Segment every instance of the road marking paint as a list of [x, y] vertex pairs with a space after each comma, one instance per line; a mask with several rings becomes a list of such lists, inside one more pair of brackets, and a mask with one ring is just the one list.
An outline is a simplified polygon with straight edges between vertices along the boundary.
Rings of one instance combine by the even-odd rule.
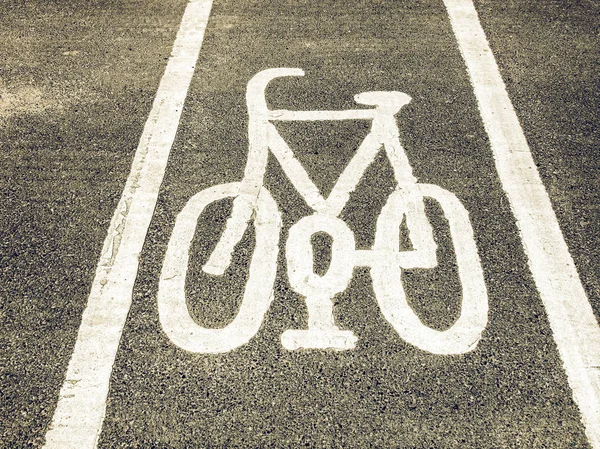
[[187, 6], [164, 74], [161, 80], [152, 109], [145, 125], [123, 193], [111, 222], [103, 248], [74, 349], [52, 422], [46, 436], [46, 449], [96, 448], [104, 419], [111, 372], [127, 315], [132, 301], [132, 292], [138, 269], [139, 258], [153, 213], [169, 155], [200, 49], [212, 4], [212, 0], [191, 0]]
[[223, 328], [212, 329], [199, 326], [190, 315], [186, 301], [185, 284], [189, 260], [189, 249], [195, 233], [198, 218], [207, 205], [215, 201], [240, 195], [240, 182], [215, 186], [202, 191], [193, 196], [178, 215], [169, 244], [159, 282], [158, 305], [160, 321], [167, 336], [178, 346], [191, 352], [216, 353], [229, 351], [247, 343], [258, 331], [265, 315], [273, 299], [272, 287], [275, 281], [279, 248], [277, 243], [281, 228], [281, 219], [275, 202], [266, 189], [261, 189], [255, 208], [256, 249], [251, 259], [248, 280], [239, 310], [234, 320]]
[[588, 439], [593, 448], [600, 449], [600, 329], [580, 280], [573, 261], [563, 237], [547, 193], [541, 181], [530, 150], [474, 7], [472, 0], [444, 0], [460, 50], [467, 67], [494, 156], [498, 173], [520, 230], [530, 269], [546, 310], [554, 337], [566, 371], [574, 399], [580, 410]]
[[[315, 214], [300, 221], [290, 229], [288, 270], [293, 288], [305, 295], [309, 314], [309, 330], [290, 330], [282, 336], [282, 343], [291, 350], [302, 347], [345, 349], [354, 346], [355, 338], [351, 331], [341, 331], [334, 325], [330, 297], [348, 285], [348, 267], [370, 266], [377, 296], [384, 315], [403, 338], [421, 348], [439, 354], [465, 352], [474, 348], [487, 321], [487, 297], [468, 214], [454, 195], [436, 186], [416, 183], [400, 145], [387, 148], [399, 184], [378, 220], [374, 256], [354, 249], [354, 235], [337, 216], [377, 151], [369, 143], [354, 164], [349, 164], [328, 198], [324, 200], [299, 163], [286, 171], [293, 184], [300, 183]], [[278, 243], [259, 243], [273, 238], [281, 226], [278, 209], [262, 182], [267, 154], [260, 145], [272, 138], [269, 120], [323, 120], [376, 119], [363, 110], [357, 110], [355, 117], [352, 111], [271, 111], [264, 114], [250, 128], [249, 162], [243, 181], [208, 189], [194, 196], [179, 215], [161, 277], [159, 311], [165, 332], [179, 345], [193, 351], [221, 352], [221, 342], [244, 330], [232, 347], [245, 343], [256, 332], [272, 299], [272, 272], [263, 283], [264, 265], [275, 266]], [[46, 437], [46, 448], [94, 448], [97, 444], [104, 417], [111, 370], [129, 308], [138, 265], [138, 259], [152, 215], [211, 8], [211, 1], [189, 1], [173, 50], [135, 156], [131, 172], [108, 233], [53, 421]], [[498, 172], [520, 229], [533, 276], [545, 306], [565, 368], [592, 447], [600, 448], [599, 414], [600, 380], [600, 331], [559, 228], [555, 216], [472, 3], [468, 0], [444, 0], [464, 59], [467, 66], [496, 161]], [[214, 329], [189, 332], [196, 325], [187, 312], [183, 288], [187, 266], [187, 254], [175, 251], [189, 246], [198, 216], [209, 202], [234, 196], [234, 212], [230, 218], [221, 259], [204, 267], [206, 272], [218, 274], [227, 268], [233, 250], [254, 215], [258, 243], [265, 252], [254, 255], [250, 276], [260, 280], [247, 285], [246, 302], [231, 326], [236, 332]], [[461, 317], [449, 330], [441, 332], [425, 327], [397, 291], [403, 260], [389, 230], [397, 230], [404, 215], [415, 239], [415, 256], [423, 257], [422, 264], [431, 267], [435, 251], [428, 227], [417, 215], [424, 217], [421, 200], [427, 196], [439, 202], [449, 222], [457, 257], [464, 293]], [[328, 273], [318, 278], [311, 271], [310, 237], [316, 232], [326, 232], [333, 237], [334, 249]], [[280, 162], [294, 158], [280, 142], [273, 146]], [[206, 344], [206, 333], [227, 335]], [[375, 126], [372, 144], [379, 143]], [[422, 262], [408, 261], [411, 268]], [[397, 288], [389, 291], [390, 279]], [[390, 271], [390, 260], [398, 264]]]
[[[375, 244], [375, 250], [389, 251], [399, 246], [398, 230], [404, 214], [411, 236], [418, 231], [424, 234], [412, 240], [417, 260], [423, 259], [423, 266], [431, 266], [431, 259], [435, 257], [435, 244], [428, 235], [431, 231], [424, 231], [429, 227], [423, 206], [423, 198], [433, 198], [441, 207], [448, 222], [454, 249], [459, 278], [462, 286], [462, 299], [460, 316], [450, 328], [443, 331], [434, 330], [423, 324], [407, 302], [401, 280], [402, 273], [400, 266], [380, 261], [370, 269], [379, 305], [384, 316], [404, 340], [420, 348], [436, 354], [456, 354], [469, 352], [475, 348], [488, 321], [488, 311], [487, 292], [468, 213], [455, 195], [439, 186], [428, 184], [418, 184], [409, 192], [396, 191], [390, 197], [378, 219]], [[411, 223], [414, 219], [422, 222]], [[410, 266], [420, 266], [414, 263]]]
[[[352, 331], [342, 330], [335, 324], [332, 299], [336, 294], [345, 291], [352, 277], [354, 268], [352, 261], [352, 255], [355, 248], [355, 239], [353, 233], [343, 220], [328, 215], [318, 213], [302, 218], [290, 228], [286, 246], [287, 270], [290, 285], [294, 291], [304, 296], [308, 312], [308, 329], [291, 329], [284, 332], [281, 337], [282, 344], [287, 350], [305, 349], [327, 349], [344, 350], [353, 349], [358, 339]], [[320, 231], [324, 232], [332, 237], [331, 253], [332, 257], [327, 271], [322, 277], [313, 272], [313, 247], [311, 243], [311, 236]]]
[[[453, 194], [437, 186], [418, 183], [400, 140], [395, 114], [412, 100], [402, 92], [365, 92], [355, 96], [355, 102], [375, 108], [340, 111], [269, 111], [264, 96], [268, 81], [281, 76], [303, 76], [301, 69], [278, 68], [261, 71], [248, 82], [247, 92], [249, 148], [244, 178], [240, 183], [225, 184], [206, 189], [191, 198], [178, 216], [168, 247], [159, 285], [159, 315], [165, 332], [178, 347], [196, 352], [227, 352], [248, 342], [258, 331], [271, 302], [276, 270], [280, 225], [279, 211], [263, 183], [269, 150], [273, 152], [292, 184], [315, 213], [301, 219], [290, 228], [286, 248], [288, 278], [293, 289], [304, 296], [308, 311], [308, 329], [286, 330], [280, 338], [285, 349], [323, 349], [346, 350], [355, 348], [357, 338], [352, 331], [339, 329], [335, 324], [332, 298], [347, 288], [356, 266], [370, 266], [376, 295], [384, 316], [402, 338], [423, 350], [439, 354], [459, 354], [473, 350], [487, 324], [488, 305], [486, 288], [468, 213]], [[244, 296], [237, 317], [224, 329], [210, 329], [199, 326], [189, 314], [185, 296], [185, 279], [189, 262], [189, 250], [199, 216], [206, 206], [225, 197], [235, 197], [231, 216], [220, 239], [203, 269], [207, 274], [220, 275], [229, 267], [234, 250], [254, 215], [257, 232], [256, 247]], [[459, 277], [463, 287], [461, 315], [449, 329], [438, 331], [424, 325], [408, 304], [402, 283], [402, 270], [408, 268], [434, 268], [437, 264], [436, 245], [424, 206], [424, 198], [431, 198], [439, 203], [449, 223], [457, 261]], [[372, 119], [371, 129], [340, 176], [329, 196], [325, 199], [270, 120], [329, 120]], [[375, 244], [372, 250], [357, 250], [354, 234], [339, 216], [368, 167], [383, 148], [392, 164], [397, 185], [377, 221]], [[311, 237], [320, 231], [332, 236], [332, 259], [326, 273], [321, 276], [314, 273]], [[406, 219], [413, 250], [400, 251], [399, 234], [402, 221]], [[266, 226], [265, 215], [274, 225]]]

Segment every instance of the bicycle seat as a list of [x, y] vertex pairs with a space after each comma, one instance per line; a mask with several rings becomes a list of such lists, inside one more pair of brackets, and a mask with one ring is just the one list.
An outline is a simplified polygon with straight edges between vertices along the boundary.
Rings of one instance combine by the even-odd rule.
[[386, 111], [394, 114], [411, 101], [411, 97], [404, 93], [396, 91], [372, 91], [370, 92], [365, 92], [355, 95], [354, 100], [359, 104], [372, 106], [376, 106]]

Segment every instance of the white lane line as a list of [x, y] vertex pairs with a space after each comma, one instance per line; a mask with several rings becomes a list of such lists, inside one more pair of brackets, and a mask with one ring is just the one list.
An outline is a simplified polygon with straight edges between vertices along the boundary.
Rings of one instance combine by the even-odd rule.
[[477, 13], [471, 0], [444, 0], [463, 57], [467, 67], [494, 156], [499, 176], [518, 224], [531, 271], [547, 313], [557, 346], [562, 359], [574, 399], [580, 410], [588, 439], [593, 448], [600, 449], [600, 329], [580, 280], [555, 216], [549, 198], [540, 178], [524, 135], [482, 28]]
[[203, 39], [212, 4], [212, 0], [191, 0], [187, 6], [164, 74], [161, 80], [153, 106], [144, 128], [125, 187], [109, 228], [71, 359], [52, 422], [46, 436], [45, 449], [96, 448], [104, 419], [110, 376], [124, 325], [132, 300], [132, 292], [138, 269], [139, 257], [153, 213], [169, 155], [176, 133], [184, 103]]

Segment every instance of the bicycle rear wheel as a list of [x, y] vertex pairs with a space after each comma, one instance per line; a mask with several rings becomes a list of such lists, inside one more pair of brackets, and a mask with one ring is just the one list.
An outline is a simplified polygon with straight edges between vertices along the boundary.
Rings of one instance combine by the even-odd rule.
[[223, 328], [206, 328], [198, 325], [190, 314], [187, 305], [185, 291], [186, 274], [189, 262], [189, 249], [194, 236], [199, 216], [209, 204], [227, 198], [235, 197], [239, 194], [241, 182], [217, 185], [199, 192], [189, 200], [177, 217], [171, 238], [169, 242], [159, 281], [158, 302], [159, 319], [164, 331], [173, 343], [185, 350], [200, 353], [218, 353], [227, 352], [246, 344], [258, 331], [273, 298], [272, 292], [276, 274], [279, 238], [281, 227], [281, 218], [276, 204], [267, 189], [262, 188], [254, 207], [256, 238], [256, 247], [250, 263], [248, 279], [238, 314], [231, 323]]

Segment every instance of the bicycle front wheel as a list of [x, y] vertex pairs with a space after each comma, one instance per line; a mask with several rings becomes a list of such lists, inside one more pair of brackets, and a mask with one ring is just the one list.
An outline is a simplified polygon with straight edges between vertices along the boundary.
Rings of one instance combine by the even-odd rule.
[[[480, 261], [467, 211], [455, 195], [439, 186], [427, 184], [415, 184], [409, 192], [397, 191], [392, 194], [384, 207], [378, 220], [375, 244], [372, 249], [385, 252], [398, 251], [398, 230], [404, 216], [411, 236], [421, 234], [423, 242], [427, 242], [426, 235], [432, 231], [424, 210], [424, 198], [430, 198], [439, 203], [449, 224], [450, 234], [453, 242], [460, 281], [462, 285], [462, 302], [460, 316], [449, 329], [442, 331], [436, 330], [424, 325], [408, 303], [402, 282], [402, 269], [420, 267], [415, 265], [404, 267], [398, 264], [387, 263], [389, 259], [372, 266], [371, 271], [375, 293], [383, 315], [404, 340], [426, 351], [437, 354], [461, 354], [474, 350], [488, 321], [488, 298]], [[421, 268], [433, 268], [425, 265]], [[435, 244], [424, 245], [430, 247]]]

